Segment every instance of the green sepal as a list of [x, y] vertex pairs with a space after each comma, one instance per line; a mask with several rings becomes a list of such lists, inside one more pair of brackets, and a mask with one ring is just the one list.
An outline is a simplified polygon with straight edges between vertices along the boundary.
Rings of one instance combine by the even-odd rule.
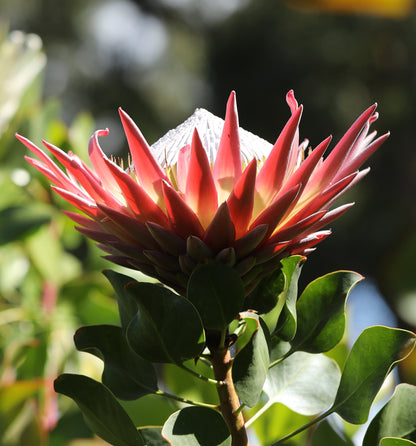
[[341, 340], [345, 330], [345, 302], [351, 290], [363, 277], [355, 272], [345, 271], [339, 271], [330, 273], [311, 282], [305, 289], [298, 300], [296, 307], [297, 315], [297, 330], [295, 336], [291, 342], [292, 350], [296, 351], [300, 350], [312, 353], [319, 353], [328, 351], [337, 345]]
[[171, 363], [179, 364], [189, 359], [198, 357], [203, 351], [205, 344], [205, 335], [200, 316], [192, 303], [187, 299], [161, 286], [149, 283], [133, 282], [126, 287], [126, 291], [137, 303], [138, 311], [127, 327], [127, 339], [132, 349], [140, 356], [152, 362]]
[[55, 391], [71, 398], [77, 403], [84, 417], [87, 424], [93, 432], [107, 442], [114, 446], [145, 446], [145, 444], [129, 416], [107, 387], [100, 383], [83, 375], [63, 374], [58, 377], [54, 383]]
[[[241, 402], [249, 407], [253, 407], [257, 402], [261, 394], [266, 377], [270, 360], [269, 353], [268, 343], [261, 324], [259, 323], [259, 327], [254, 333], [249, 341], [233, 360], [232, 375], [237, 394]], [[249, 313], [254, 318], [259, 322], [259, 316], [253, 313]]]
[[88, 352], [102, 359], [104, 363], [104, 370], [102, 376], [102, 382], [119, 398], [125, 400], [134, 400], [149, 393], [153, 393], [158, 390], [156, 372], [152, 364], [139, 356], [130, 348], [124, 335], [121, 327], [109, 325], [84, 326], [76, 331], [74, 338], [76, 348], [80, 351]]
[[230, 266], [217, 262], [210, 262], [197, 267], [190, 277], [187, 289], [187, 296], [197, 309], [201, 317], [204, 327], [208, 329], [219, 330], [224, 330], [233, 319], [237, 317], [242, 308], [245, 294], [243, 282], [237, 272]]
[[[334, 404], [330, 411], [337, 413], [348, 422], [355, 424], [362, 424], [366, 422], [371, 405], [387, 375], [395, 365], [409, 355], [415, 344], [416, 335], [408, 331], [381, 326], [373, 326], [364, 330], [354, 344], [347, 358]], [[408, 346], [407, 352], [403, 353], [403, 349]]]
[[163, 426], [162, 435], [174, 446], [231, 446], [231, 436], [228, 427], [220, 413], [212, 409], [203, 407], [194, 406], [190, 406], [176, 412], [171, 415]]
[[394, 393], [391, 398], [372, 420], [368, 428], [363, 441], [363, 446], [371, 446], [378, 443], [383, 437], [405, 437], [410, 440], [416, 441], [416, 386], [408, 384], [399, 384], [396, 388]]

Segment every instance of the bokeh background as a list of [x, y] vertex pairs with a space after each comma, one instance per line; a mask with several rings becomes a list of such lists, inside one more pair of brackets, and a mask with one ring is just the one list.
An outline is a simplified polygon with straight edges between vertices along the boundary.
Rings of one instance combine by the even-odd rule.
[[[373, 127], [381, 134], [390, 131], [392, 136], [368, 162], [372, 171], [344, 198], [357, 204], [340, 220], [332, 224], [333, 234], [310, 256], [301, 274], [304, 283], [335, 269], [353, 269], [369, 279], [352, 298], [359, 323], [390, 321], [404, 328], [416, 328], [416, 147], [414, 135], [416, 116], [416, 14], [412, 0], [305, 0], [301, 1], [263, 0], [0, 0], [0, 444], [5, 445], [88, 445], [101, 443], [90, 435], [76, 410], [64, 399], [58, 403], [51, 387], [53, 378], [64, 369], [98, 375], [97, 364], [73, 352], [72, 334], [79, 325], [95, 323], [117, 323], [117, 310], [107, 283], [100, 270], [113, 267], [100, 258], [100, 251], [73, 230], [73, 224], [56, 209], [68, 206], [50, 192], [47, 182], [24, 162], [25, 149], [13, 138], [16, 130], [40, 144], [41, 138], [86, 157], [88, 138], [96, 128], [110, 128], [110, 135], [101, 141], [106, 153], [126, 157], [126, 145], [116, 109], [121, 106], [134, 118], [150, 144], [191, 115], [196, 107], [203, 107], [223, 118], [229, 91], [236, 90], [241, 126], [273, 143], [290, 114], [284, 96], [293, 88], [299, 102], [305, 105], [300, 134], [314, 147], [331, 133], [336, 141], [365, 108], [377, 101], [380, 117]], [[148, 396], [144, 404], [131, 410], [141, 416], [165, 416], [173, 409]], [[416, 367], [414, 357], [399, 370], [402, 378], [416, 384]], [[187, 387], [183, 381], [169, 377], [172, 386]]]

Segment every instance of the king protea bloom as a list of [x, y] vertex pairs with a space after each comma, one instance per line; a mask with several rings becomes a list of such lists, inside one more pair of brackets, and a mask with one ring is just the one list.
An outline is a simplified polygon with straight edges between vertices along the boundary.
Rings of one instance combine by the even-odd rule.
[[120, 108], [120, 115], [130, 150], [132, 163], [126, 170], [105, 155], [100, 147], [98, 139], [108, 134], [108, 130], [98, 130], [89, 141], [89, 155], [92, 169], [71, 152], [66, 153], [48, 142], [43, 143], [66, 170], [62, 171], [41, 149], [22, 136], [16, 136], [40, 159], [26, 159], [51, 181], [56, 192], [84, 214], [64, 212], [78, 224], [78, 230], [97, 242], [107, 254], [106, 258], [118, 264], [141, 271], [184, 294], [188, 278], [197, 265], [211, 259], [231, 265], [241, 276], [248, 292], [263, 276], [279, 267], [282, 258], [295, 254], [307, 255], [314, 246], [329, 235], [331, 231], [322, 229], [343, 214], [353, 203], [331, 209], [331, 205], [370, 170], [357, 170], [388, 136], [388, 133], [376, 139], [376, 132], [368, 133], [370, 125], [377, 119], [376, 105], [371, 106], [353, 124], [329, 154], [323, 158], [331, 139], [327, 138], [312, 150], [307, 140], [299, 142], [299, 125], [302, 109], [291, 90], [286, 96], [292, 115], [273, 145], [239, 127], [235, 93], [231, 93], [227, 105], [225, 121], [200, 108], [186, 121], [150, 147], [133, 120]]

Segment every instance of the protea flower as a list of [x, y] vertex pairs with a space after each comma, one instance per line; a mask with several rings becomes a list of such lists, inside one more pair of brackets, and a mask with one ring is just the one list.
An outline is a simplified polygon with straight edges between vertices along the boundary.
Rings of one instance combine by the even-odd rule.
[[331, 230], [321, 230], [349, 209], [353, 203], [330, 209], [333, 202], [361, 179], [368, 171], [358, 169], [386, 138], [388, 133], [375, 140], [376, 131], [368, 135], [370, 124], [377, 119], [376, 105], [371, 106], [354, 123], [325, 159], [323, 155], [330, 142], [330, 136], [313, 149], [308, 149], [308, 141], [299, 142], [299, 123], [303, 109], [290, 91], [286, 96], [292, 114], [273, 146], [239, 127], [234, 91], [230, 96], [224, 121], [203, 110], [198, 110], [185, 122], [150, 147], [135, 123], [123, 110], [119, 110], [133, 163], [125, 170], [104, 154], [97, 139], [108, 134], [108, 130], [98, 130], [89, 142], [89, 153], [92, 169], [72, 153], [66, 153], [49, 143], [43, 143], [67, 171], [62, 171], [42, 150], [22, 136], [16, 135], [41, 161], [27, 157], [28, 161], [51, 181], [55, 191], [84, 214], [64, 212], [79, 225], [77, 229], [98, 243], [107, 254], [106, 258], [118, 264], [142, 271], [185, 295], [188, 277], [199, 263], [214, 259], [232, 265], [243, 279], [247, 292], [266, 274], [279, 267], [281, 258], [295, 254], [307, 255], [314, 246], [329, 235]]

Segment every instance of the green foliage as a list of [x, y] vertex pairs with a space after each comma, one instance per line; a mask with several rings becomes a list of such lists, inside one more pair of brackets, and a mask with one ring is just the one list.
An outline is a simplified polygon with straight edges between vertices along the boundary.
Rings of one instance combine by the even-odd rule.
[[401, 384], [397, 386], [392, 397], [373, 419], [368, 428], [363, 442], [363, 446], [371, 446], [378, 443], [384, 437], [393, 437], [406, 438], [409, 440], [416, 441], [416, 387], [408, 384]]
[[[276, 333], [282, 340], [291, 340], [295, 335], [297, 328], [297, 319], [296, 306], [298, 295], [298, 280], [304, 263], [306, 259], [301, 256], [292, 256], [282, 260], [282, 272], [284, 276], [285, 284], [283, 290], [284, 295], [283, 299], [284, 305], [281, 313], [271, 310], [272, 315], [271, 316], [272, 321], [269, 320], [270, 315], [266, 314], [264, 318], [272, 333]], [[275, 331], [273, 327], [275, 320], [277, 324]]]
[[152, 364], [139, 356], [130, 348], [124, 335], [123, 335], [121, 327], [106, 325], [99, 326], [88, 326], [80, 328], [75, 334], [74, 338], [75, 344], [78, 350], [88, 352], [98, 357], [104, 361], [104, 371], [102, 377], [102, 381], [119, 399], [131, 400], [139, 398], [144, 395], [158, 391], [156, 372]]
[[239, 398], [242, 403], [249, 407], [253, 407], [257, 402], [261, 394], [266, 377], [270, 360], [268, 347], [263, 327], [260, 325], [258, 329], [253, 333], [250, 340], [241, 351], [239, 351], [234, 360], [232, 370], [232, 375], [236, 390]]
[[379, 446], [411, 446], [416, 444], [416, 443], [412, 442], [412, 441], [400, 438], [386, 437], [380, 440]]
[[[89, 352], [104, 361], [103, 384], [80, 375], [63, 375], [54, 383], [57, 391], [74, 399], [80, 408], [90, 429], [111, 444], [148, 444], [155, 446], [166, 444], [166, 438], [174, 445], [203, 445], [205, 437], [214, 445], [231, 444], [230, 432], [220, 412], [206, 406], [205, 401], [216, 399], [214, 388], [209, 383], [213, 374], [202, 361], [210, 361], [210, 355], [205, 343], [205, 330], [210, 337], [230, 318], [237, 301], [244, 307], [241, 296], [231, 304], [222, 304], [229, 296], [230, 289], [238, 290], [239, 286], [229, 285], [233, 277], [227, 266], [222, 277], [219, 264], [207, 264], [199, 268], [193, 276], [189, 300], [157, 284], [140, 282], [115, 271], [105, 272], [116, 293], [122, 327], [102, 325], [81, 327], [74, 336], [77, 350]], [[227, 328], [229, 339], [233, 339], [232, 378], [241, 403], [247, 408], [254, 407], [248, 425], [253, 427], [265, 444], [280, 444], [281, 440], [288, 441], [308, 427], [335, 411], [349, 422], [364, 423], [378, 390], [391, 368], [409, 353], [402, 350], [408, 343], [412, 349], [415, 337], [411, 332], [383, 327], [372, 327], [365, 330], [351, 349], [342, 374], [333, 359], [317, 352], [328, 350], [340, 342], [345, 328], [345, 300], [360, 276], [352, 272], [344, 271], [328, 274], [309, 284], [298, 299], [297, 284], [303, 258], [296, 256], [284, 260], [280, 273], [274, 276], [278, 284], [273, 288], [269, 276], [267, 289], [279, 292], [273, 304], [283, 309], [280, 315], [284, 322], [273, 322], [274, 308], [260, 316], [254, 312], [242, 312]], [[403, 392], [399, 389], [392, 401], [374, 420], [367, 433], [369, 444], [386, 435], [406, 438], [415, 429], [410, 420], [406, 426], [405, 412], [413, 420], [412, 405], [416, 397], [412, 391]], [[177, 411], [168, 418], [162, 430], [145, 426], [143, 416], [122, 408], [116, 397], [132, 403], [150, 393], [195, 405]], [[216, 330], [204, 329], [195, 303], [205, 311], [202, 302], [210, 296], [207, 292], [199, 293], [210, 279], [214, 284], [209, 287], [215, 294], [213, 307], [221, 310], [218, 324], [214, 322], [214, 312], [207, 314]], [[335, 445], [350, 446], [350, 439], [323, 422], [312, 436], [312, 444], [323, 444], [325, 439]], [[151, 362], [166, 363], [164, 382], [172, 394], [158, 390], [158, 377]], [[267, 427], [277, 413], [289, 415], [278, 430]], [[395, 414], [406, 427], [383, 431], [383, 420], [389, 419], [389, 426], [403, 426], [394, 422]], [[309, 422], [303, 417], [320, 414], [317, 419]], [[194, 364], [187, 360], [194, 360], [202, 355], [203, 359]], [[271, 430], [268, 435], [258, 433], [265, 429]], [[142, 426], [138, 431], [130, 429], [134, 425]], [[285, 341], [290, 330], [291, 341]], [[214, 391], [207, 393], [206, 386]], [[181, 371], [174, 371], [177, 364]], [[100, 411], [92, 410], [99, 405]]]
[[354, 446], [354, 444], [350, 438], [346, 436], [346, 434], [335, 429], [332, 426], [327, 420], [325, 420], [319, 424], [313, 434], [311, 443], [309, 444], [312, 446]]
[[[395, 365], [406, 357], [415, 346], [416, 336], [409, 331], [379, 326], [373, 326], [363, 331], [351, 349], [343, 370], [340, 383], [334, 403], [331, 410], [336, 412], [347, 421], [356, 424], [361, 424], [366, 422], [371, 404], [385, 379], [387, 375]], [[406, 346], [410, 349], [403, 356], [402, 351]]]
[[111, 270], [104, 270], [104, 274], [110, 282], [115, 291], [117, 301], [121, 324], [124, 332], [126, 331], [129, 324], [136, 315], [138, 310], [138, 305], [135, 299], [131, 295], [131, 293], [126, 290], [126, 286], [130, 283], [135, 282], [131, 277], [121, 274]]
[[82, 375], [64, 374], [55, 379], [55, 390], [72, 398], [77, 404], [81, 410], [89, 427], [100, 437], [114, 446], [145, 446], [144, 442], [128, 415], [117, 401], [114, 396], [105, 386], [100, 383]]
[[279, 402], [285, 405], [294, 411], [304, 415], [315, 415], [329, 408], [333, 402], [338, 388], [340, 377], [340, 372], [335, 362], [322, 354], [318, 355], [309, 354], [304, 352], [297, 352], [286, 359], [278, 363], [269, 370], [264, 389], [269, 398], [267, 406]]
[[190, 301], [159, 285], [135, 282], [127, 286], [126, 290], [139, 306], [135, 317], [131, 321], [127, 329], [127, 336], [129, 344], [138, 355], [152, 362], [162, 362], [181, 363], [186, 360], [197, 357], [201, 354], [205, 344], [205, 336], [200, 317]]
[[195, 306], [200, 314], [205, 328], [209, 329], [224, 330], [228, 325], [238, 314], [241, 310], [244, 297], [244, 286], [237, 272], [232, 268], [226, 265], [219, 263], [208, 263], [197, 267], [189, 279], [187, 290], [187, 297]]
[[218, 446], [231, 446], [231, 436], [227, 426], [223, 418], [218, 412], [208, 408], [200, 407], [187, 407], [171, 415], [166, 422], [162, 431], [163, 436], [169, 440], [173, 446], [199, 446], [203, 445]]
[[337, 345], [342, 339], [345, 329], [345, 302], [348, 295], [357, 282], [363, 279], [359, 274], [352, 272], [340, 271], [323, 276], [310, 283], [301, 295], [296, 305], [298, 329], [291, 343], [292, 350], [300, 350], [312, 353], [319, 353], [328, 351]]
[[139, 432], [144, 441], [145, 444], [151, 446], [168, 446], [170, 443], [163, 438], [162, 435], [162, 428], [150, 427], [148, 428], [143, 428], [139, 429]]

